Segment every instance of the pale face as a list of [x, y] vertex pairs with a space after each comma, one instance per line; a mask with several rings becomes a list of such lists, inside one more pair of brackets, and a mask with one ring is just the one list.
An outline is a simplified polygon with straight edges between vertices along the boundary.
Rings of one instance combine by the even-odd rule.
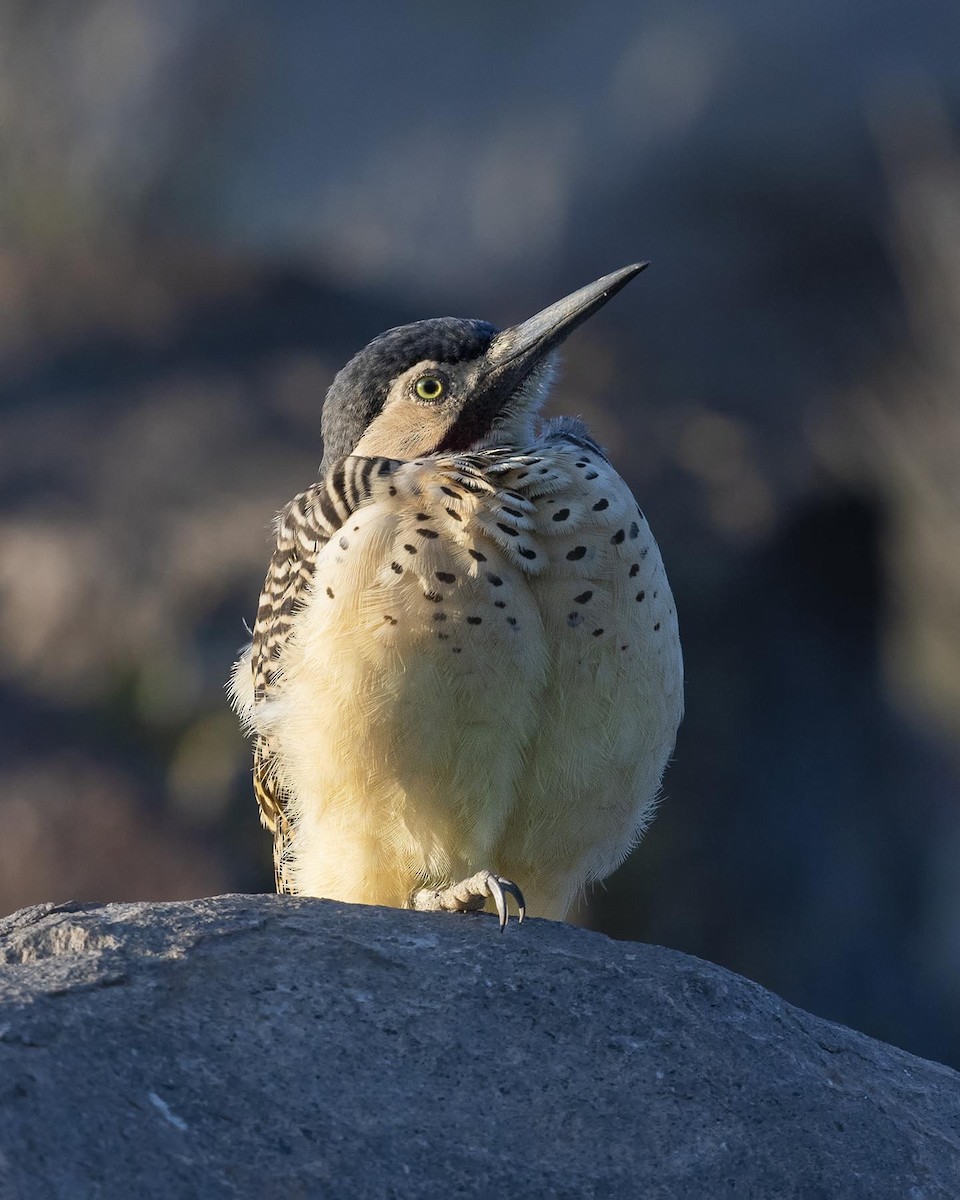
[[398, 376], [391, 385], [382, 411], [370, 424], [353, 452], [357, 454], [408, 460], [443, 449], [458, 453], [479, 445], [521, 444], [532, 440], [534, 420], [547, 395], [553, 375], [554, 355], [549, 355], [509, 397], [481, 396], [481, 360], [449, 364], [424, 359]]

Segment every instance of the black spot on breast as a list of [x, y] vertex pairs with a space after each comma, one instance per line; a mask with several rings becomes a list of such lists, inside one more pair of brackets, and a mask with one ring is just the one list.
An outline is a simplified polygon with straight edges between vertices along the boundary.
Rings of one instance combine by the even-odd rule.
[[572, 612], [568, 614], [567, 623], [570, 627], [575, 627], [583, 622], [583, 618], [581, 614], [577, 612]]
[[538, 470], [540, 475], [545, 475], [549, 473], [550, 469], [549, 467], [542, 467]]
[[642, 602], [645, 598], [646, 593], [643, 589], [637, 593], [636, 598], [636, 602]]
[[388, 490], [390, 497], [397, 495], [397, 488], [391, 484]]
[[343, 550], [347, 550], [349, 547], [349, 542], [347, 538], [342, 536], [339, 540], [339, 545]]
[[391, 564], [391, 568], [395, 574], [403, 574], [403, 569], [401, 565], [394, 560]]
[[517, 548], [520, 556], [527, 560], [534, 560], [537, 556], [535, 551], [527, 547], [521, 546]]
[[592, 506], [592, 511], [599, 512], [609, 508], [609, 500], [606, 498], [602, 498]]
[[497, 587], [502, 587], [503, 581], [501, 577], [492, 573], [488, 573], [486, 577], [492, 586]]
[[640, 560], [645, 560], [649, 553], [649, 546], [642, 549], [640, 553]]
[[661, 627], [661, 623], [657, 622], [653, 627], [654, 631], [659, 631]]
[[457, 646], [453, 647], [452, 648], [453, 653], [458, 654], [462, 653], [462, 647]]
[[594, 471], [589, 471], [585, 473], [584, 479], [589, 480], [595, 480], [598, 476], [598, 472]]
[[453, 573], [445, 571], [438, 571], [435, 573], [437, 579], [442, 582], [449, 584], [455, 582], [456, 577]]
[[494, 606], [501, 609], [506, 607], [506, 602], [501, 600], [494, 601]]
[[360, 527], [359, 525], [354, 525], [353, 527], [353, 531], [355, 532], [359, 531]]
[[404, 550], [413, 555], [417, 555], [417, 550], [413, 545], [408, 543], [403, 546]]
[[576, 461], [575, 466], [578, 468], [583, 468], [589, 465], [589, 460], [584, 459]]
[[450, 518], [458, 522], [462, 522], [462, 516], [455, 510], [451, 508], [447, 507], [445, 510]]
[[334, 593], [332, 589], [328, 586], [326, 589], [326, 594], [330, 599], [334, 599]]
[[440, 631], [437, 635], [438, 640], [449, 640], [449, 635]]
[[506, 618], [509, 625], [513, 626], [517, 626], [517, 618], [510, 616]]
[[447, 614], [441, 611], [433, 614], [432, 620], [440, 622], [447, 619]]
[[632, 539], [636, 539], [639, 535], [639, 524], [635, 521], [631, 523], [629, 531], [629, 537]]
[[576, 561], [581, 559], [585, 556], [587, 547], [581, 545], [574, 548], [567, 553], [566, 558], [569, 561]]
[[469, 553], [476, 561], [481, 562], [487, 561], [486, 556], [478, 550], [472, 548], [469, 549]]
[[594, 594], [592, 590], [586, 590], [574, 598], [575, 602], [579, 604], [583, 604], [589, 602], [592, 598]]
[[394, 626], [398, 624], [398, 620], [394, 617], [389, 615], [384, 615], [384, 621]]
[[516, 509], [504, 506], [501, 510], [503, 513], [518, 520], [523, 518], [524, 514]]
[[428, 539], [436, 539], [439, 535], [435, 530], [417, 527], [415, 531], [418, 535]]
[[471, 616], [467, 618], [467, 623], [476, 626], [482, 624], [482, 618], [477, 616]]
[[632, 578], [636, 576], [639, 572], [640, 568], [639, 563], [634, 563], [631, 567], [628, 575]]
[[598, 628], [593, 631], [592, 636], [597, 637], [601, 636], [604, 632], [604, 628]]
[[618, 545], [624, 541], [625, 537], [625, 531], [621, 528], [610, 539], [611, 544]]
[[446, 495], [452, 498], [456, 498], [458, 499], [462, 497], [461, 493], [445, 485], [441, 485], [441, 491]]
[[426, 591], [424, 594], [424, 598], [430, 602], [437, 603], [442, 602], [443, 598], [443, 594], [433, 591]]
[[556, 522], [561, 522], [567, 520], [570, 515], [570, 508], [563, 508], [554, 513], [552, 519]]
[[497, 526], [502, 532], [511, 537], [517, 537], [519, 533], [518, 529], [500, 522], [497, 522]]

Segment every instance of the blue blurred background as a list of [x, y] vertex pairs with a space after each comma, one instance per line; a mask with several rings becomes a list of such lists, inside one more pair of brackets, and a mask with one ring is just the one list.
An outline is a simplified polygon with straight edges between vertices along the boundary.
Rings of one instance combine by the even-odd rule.
[[578, 916], [612, 935], [663, 942], [741, 970], [799, 1005], [960, 1067], [960, 7], [955, 0], [723, 0], [321, 4], [298, 0], [75, 0], [69, 5], [6, 0], [0, 5], [0, 725], [0, 913], [39, 900], [157, 898], [270, 888], [269, 848], [250, 793], [249, 756], [222, 689], [264, 576], [272, 514], [317, 473], [321, 400], [333, 372], [377, 331], [412, 318], [449, 313], [509, 323], [608, 270], [645, 256], [655, 266], [571, 341], [552, 409], [585, 415], [630, 482], [656, 530], [676, 593], [687, 657], [687, 712], [660, 816], [640, 851]]

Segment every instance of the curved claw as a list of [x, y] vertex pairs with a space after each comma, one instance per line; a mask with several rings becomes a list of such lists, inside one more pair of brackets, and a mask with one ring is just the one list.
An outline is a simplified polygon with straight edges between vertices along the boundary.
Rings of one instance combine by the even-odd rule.
[[497, 876], [491, 876], [487, 882], [487, 887], [490, 894], [494, 900], [499, 919], [501, 933], [507, 924], [507, 909], [503, 889]]
[[[526, 912], [525, 900], [522, 892], [518, 886], [510, 881], [501, 879], [500, 878], [499, 882], [503, 889], [513, 896], [518, 908], [518, 925], [523, 922]], [[501, 925], [501, 930], [503, 929], [505, 922], [505, 918]]]
[[507, 924], [507, 907], [504, 893], [511, 895], [517, 903], [518, 911], [518, 924], [523, 922], [526, 910], [524, 897], [519, 887], [510, 880], [491, 874], [488, 879], [488, 887], [493, 898], [498, 912], [501, 933]]

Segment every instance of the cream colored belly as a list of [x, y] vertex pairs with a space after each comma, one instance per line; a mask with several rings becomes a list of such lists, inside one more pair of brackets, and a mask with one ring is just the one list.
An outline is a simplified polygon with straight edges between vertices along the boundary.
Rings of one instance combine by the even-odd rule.
[[536, 552], [535, 573], [525, 573], [514, 542], [501, 545], [474, 523], [450, 520], [426, 497], [427, 520], [416, 522], [404, 511], [364, 510], [320, 556], [311, 601], [300, 616], [285, 660], [282, 696], [266, 704], [259, 720], [277, 743], [295, 831], [289, 875], [295, 891], [359, 902], [404, 906], [415, 887], [453, 882], [487, 866], [519, 883], [534, 915], [562, 916], [583, 883], [607, 875], [635, 842], [649, 818], [682, 711], [681, 665], [675, 613], [657, 547], [624, 486], [610, 471], [623, 493], [609, 525], [580, 522], [562, 530], [553, 518], [561, 501], [543, 498], [523, 538]]

